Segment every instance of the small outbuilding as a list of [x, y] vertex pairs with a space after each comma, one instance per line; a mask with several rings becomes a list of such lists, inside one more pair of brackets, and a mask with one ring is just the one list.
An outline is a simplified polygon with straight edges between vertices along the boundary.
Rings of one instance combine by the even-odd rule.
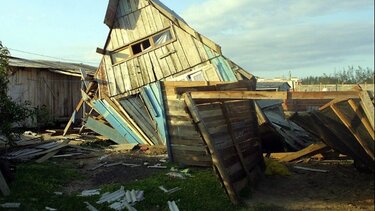
[[256, 90], [261, 91], [290, 91], [291, 87], [288, 82], [257, 82], [256, 86]]
[[[9, 69], [10, 73], [8, 89], [8, 95], [16, 102], [28, 102], [35, 108], [42, 112], [43, 117], [43, 121], [54, 122], [64, 122], [68, 120], [73, 112], [75, 106], [82, 97], [80, 91], [82, 85], [81, 74], [81, 70], [87, 72], [88, 76], [93, 74], [97, 68], [87, 65], [52, 61], [38, 60], [31, 60], [13, 57], [9, 57]], [[33, 121], [28, 121], [25, 126], [32, 127], [42, 124], [39, 117]], [[78, 119], [82, 117], [82, 113], [74, 117]]]

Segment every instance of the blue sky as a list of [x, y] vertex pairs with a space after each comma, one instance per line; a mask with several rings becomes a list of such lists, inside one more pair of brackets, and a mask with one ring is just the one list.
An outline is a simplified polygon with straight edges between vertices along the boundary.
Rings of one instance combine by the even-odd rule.
[[[374, 68], [374, 0], [368, 0], [257, 0], [237, 0], [233, 1], [221, 0], [162, 0], [165, 4], [178, 13], [193, 27], [222, 46], [224, 54], [255, 75], [268, 78], [286, 75], [290, 71], [297, 76], [319, 75], [323, 73], [331, 73], [336, 70], [340, 70], [350, 65]], [[35, 0], [29, 1], [13, 0], [2, 2], [0, 8], [0, 41], [11, 50], [12, 56], [41, 59], [52, 59], [24, 53], [15, 50], [26, 51], [58, 58], [84, 62], [93, 65], [99, 64], [100, 56], [95, 53], [96, 47], [103, 47], [109, 29], [103, 23], [107, 4], [107, 0], [62, 0]]]

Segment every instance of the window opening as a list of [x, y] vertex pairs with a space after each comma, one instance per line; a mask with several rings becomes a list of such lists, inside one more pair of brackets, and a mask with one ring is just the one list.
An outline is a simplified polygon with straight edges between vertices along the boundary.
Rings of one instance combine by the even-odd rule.
[[130, 57], [130, 52], [129, 48], [125, 48], [121, 50], [113, 53], [111, 55], [112, 63], [115, 64], [125, 60]]
[[172, 35], [170, 30], [166, 30], [168, 31], [165, 31], [154, 36], [153, 37], [153, 42], [156, 44], [154, 45], [159, 45], [167, 42], [171, 40], [172, 40]]

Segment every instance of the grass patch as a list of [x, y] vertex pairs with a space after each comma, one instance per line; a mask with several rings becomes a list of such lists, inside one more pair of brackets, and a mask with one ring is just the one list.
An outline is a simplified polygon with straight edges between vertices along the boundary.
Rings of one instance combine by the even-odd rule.
[[[126, 190], [144, 190], [145, 200], [135, 205], [136, 210], [168, 210], [167, 201], [175, 200], [180, 210], [246, 210], [246, 208], [232, 205], [232, 204], [212, 171], [208, 169], [194, 169], [192, 173], [193, 177], [185, 179], [169, 178], [164, 171], [146, 179], [124, 185]], [[101, 196], [85, 197], [78, 197], [78, 192], [71, 195], [56, 196], [53, 192], [60, 192], [64, 190], [64, 186], [70, 182], [84, 179], [75, 168], [72, 164], [67, 163], [61, 164], [57, 164], [50, 162], [41, 164], [30, 163], [18, 165], [17, 169], [16, 180], [10, 185], [11, 191], [11, 196], [7, 197], [0, 197], [0, 203], [11, 202], [20, 202], [22, 207], [18, 210], [45, 210], [46, 206], [62, 210], [86, 210], [85, 201], [89, 202], [99, 210], [111, 210], [107, 204], [98, 205], [96, 202]], [[112, 184], [99, 187], [92, 187], [102, 189], [101, 193], [114, 191], [119, 189], [122, 184]], [[166, 194], [157, 187], [163, 185], [167, 190], [177, 186], [183, 189], [172, 194]]]
[[61, 196], [57, 196], [53, 193], [61, 191], [65, 185], [74, 180], [84, 179], [73, 167], [71, 164], [56, 164], [49, 162], [47, 162], [42, 164], [30, 163], [21, 164], [17, 166], [16, 177], [15, 181], [10, 184], [11, 195], [7, 197], [0, 197], [0, 203], [9, 202], [20, 202], [21, 206], [20, 210], [44, 210], [46, 206], [54, 207], [55, 206], [61, 205], [60, 200]]

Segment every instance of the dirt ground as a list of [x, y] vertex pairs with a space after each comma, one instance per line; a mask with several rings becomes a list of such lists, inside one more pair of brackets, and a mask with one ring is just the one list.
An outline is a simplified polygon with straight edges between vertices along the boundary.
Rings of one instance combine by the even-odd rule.
[[374, 210], [374, 174], [359, 173], [351, 164], [335, 164], [312, 163], [308, 164], [296, 164], [294, 165], [325, 170], [329, 170], [328, 174], [294, 169], [292, 164], [287, 166], [291, 172], [291, 176], [269, 176], [264, 178], [254, 192], [252, 199], [247, 201], [249, 207], [263, 205], [267, 207], [271, 206], [276, 209], [295, 210], [368, 210]]
[[[119, 183], [124, 184], [147, 178], [157, 173], [169, 170], [167, 169], [159, 169], [149, 168], [146, 166], [152, 166], [158, 164], [163, 165], [163, 162], [167, 160], [167, 155], [153, 150], [151, 154], [134, 152], [104, 152], [98, 153], [93, 156], [86, 159], [82, 159], [73, 162], [79, 167], [79, 172], [87, 179], [78, 181], [74, 181], [66, 187], [65, 192], [70, 193], [90, 189], [95, 189], [102, 185], [105, 185]], [[120, 162], [130, 164], [141, 165], [136, 167], [128, 167], [123, 165], [107, 166], [109, 167], [102, 166], [96, 169], [92, 169], [102, 164], [115, 164]]]

